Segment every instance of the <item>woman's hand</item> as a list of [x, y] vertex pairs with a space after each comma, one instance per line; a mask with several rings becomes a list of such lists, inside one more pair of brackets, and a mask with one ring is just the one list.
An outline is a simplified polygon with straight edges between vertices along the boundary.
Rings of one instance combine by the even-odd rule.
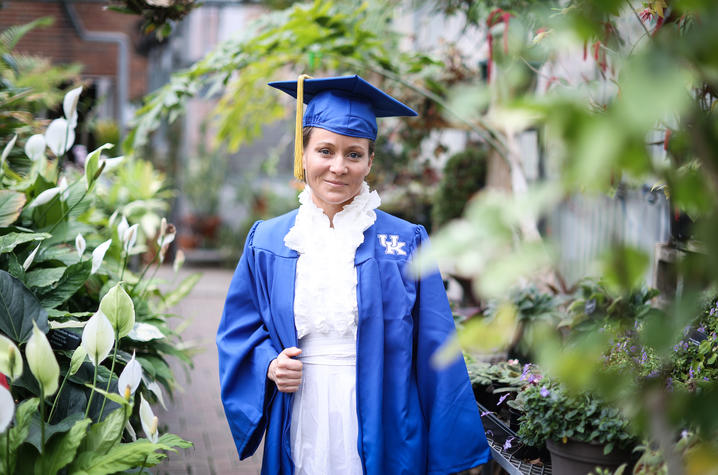
[[290, 347], [285, 349], [270, 363], [267, 374], [267, 377], [275, 383], [279, 391], [287, 393], [292, 393], [297, 391], [302, 378], [302, 362], [293, 358], [299, 355], [303, 351], [295, 347]]

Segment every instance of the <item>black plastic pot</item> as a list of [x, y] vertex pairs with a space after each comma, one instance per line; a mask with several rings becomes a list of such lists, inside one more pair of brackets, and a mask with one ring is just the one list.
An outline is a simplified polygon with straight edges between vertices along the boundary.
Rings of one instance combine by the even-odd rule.
[[583, 475], [591, 473], [598, 467], [606, 469], [614, 470], [624, 463], [630, 462], [631, 458], [629, 452], [620, 450], [614, 448], [610, 454], [603, 454], [604, 445], [595, 444], [570, 440], [566, 443], [556, 442], [549, 440], [545, 443], [551, 457], [552, 473], [555, 475]]

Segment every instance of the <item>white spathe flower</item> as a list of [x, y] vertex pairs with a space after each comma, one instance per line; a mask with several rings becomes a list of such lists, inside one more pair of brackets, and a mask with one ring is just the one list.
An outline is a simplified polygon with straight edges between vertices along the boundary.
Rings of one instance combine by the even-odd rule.
[[39, 243], [38, 246], [30, 253], [26, 259], [23, 264], [23, 268], [26, 272], [31, 265], [40, 247]]
[[117, 231], [119, 239], [123, 240], [124, 243], [124, 236], [128, 229], [129, 229], [129, 225], [127, 220], [125, 216], [123, 215], [121, 220], [117, 227]]
[[167, 8], [171, 6], [172, 5], [174, 0], [146, 0], [146, 2], [150, 5], [157, 7]]
[[124, 233], [122, 238], [123, 240], [125, 253], [129, 254], [132, 250], [137, 240], [137, 235], [139, 224], [134, 224], [128, 228]]
[[86, 247], [86, 241], [80, 232], [78, 234], [75, 239], [75, 244], [78, 255], [81, 259]]
[[15, 406], [14, 401], [11, 393], [4, 386], [0, 386], [0, 434], [6, 431], [14, 416]]
[[25, 351], [27, 362], [31, 372], [40, 385], [43, 398], [51, 395], [55, 393], [58, 387], [59, 367], [51, 347], [45, 335], [37, 326], [34, 320], [32, 334], [26, 345]]
[[182, 250], [178, 250], [175, 256], [175, 259], [173, 265], [173, 269], [176, 274], [179, 270], [180, 270], [183, 265], [185, 261], [185, 255], [183, 251]]
[[134, 351], [131, 359], [120, 374], [118, 382], [118, 393], [126, 399], [129, 400], [130, 395], [134, 394], [142, 378], [142, 368], [139, 362], [135, 358], [135, 354]]
[[97, 367], [107, 357], [113, 345], [115, 337], [114, 330], [111, 323], [102, 311], [98, 310], [88, 321], [83, 330], [81, 343], [92, 363]]
[[61, 177], [58, 183], [58, 188], [60, 189], [61, 195], [61, 199], [66, 201], [69, 196], [68, 182], [65, 176], [64, 176], [62, 177]]
[[113, 226], [115, 221], [117, 218], [119, 211], [117, 210], [115, 210], [110, 217], [108, 221], [108, 226], [111, 227]]
[[105, 163], [104, 172], [110, 171], [116, 168], [121, 164], [124, 159], [124, 156], [118, 156], [120, 157], [108, 158], [100, 158], [100, 166]]
[[18, 137], [16, 133], [11, 140], [7, 143], [1, 155], [0, 156], [0, 173], [2, 170], [2, 168], [10, 152], [14, 146]]
[[6, 375], [12, 380], [14, 380], [21, 376], [23, 371], [23, 366], [22, 357], [17, 347], [12, 340], [0, 334], [0, 372]]
[[54, 187], [43, 191], [28, 205], [28, 208], [33, 208], [45, 204], [49, 202], [57, 195], [62, 191], [59, 187]]
[[141, 424], [147, 438], [153, 443], [157, 443], [159, 436], [157, 428], [158, 428], [158, 419], [154, 414], [148, 402], [145, 400], [143, 395], [141, 395], [140, 411], [139, 411]]
[[121, 283], [117, 283], [116, 285], [109, 289], [107, 293], [103, 296], [99, 307], [103, 314], [106, 316], [117, 333], [117, 338], [121, 338], [128, 335], [133, 329], [135, 322], [135, 313], [134, 304], [131, 298], [124, 289]]
[[113, 239], [109, 239], [98, 246], [93, 250], [92, 255], [92, 265], [91, 274], [96, 273], [99, 269], [103, 261], [105, 255], [111, 244], [112, 240]]
[[147, 384], [147, 388], [155, 395], [165, 411], [168, 410], [164, 401], [162, 389], [161, 388], [157, 381], [153, 381]]
[[57, 157], [61, 156], [74, 145], [75, 138], [75, 133], [74, 128], [65, 118], [60, 118], [52, 121], [45, 132], [45, 140], [48, 146]]
[[73, 129], [76, 127], [78, 114], [77, 113], [77, 107], [80, 95], [82, 91], [82, 86], [76, 88], [69, 91], [65, 96], [63, 102], [63, 109], [65, 117], [68, 121], [70, 125]]
[[25, 146], [24, 150], [27, 157], [34, 161], [37, 160], [43, 156], [45, 151], [46, 143], [45, 137], [41, 134], [35, 134], [28, 139]]

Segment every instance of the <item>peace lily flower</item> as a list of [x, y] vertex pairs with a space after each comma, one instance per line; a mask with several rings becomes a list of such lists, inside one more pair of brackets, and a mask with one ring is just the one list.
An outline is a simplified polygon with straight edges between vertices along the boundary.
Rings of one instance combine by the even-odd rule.
[[121, 220], [117, 227], [117, 231], [118, 235], [119, 238], [124, 241], [124, 236], [127, 231], [129, 228], [129, 224], [125, 216], [123, 215]]
[[101, 265], [105, 255], [113, 239], [109, 239], [98, 246], [93, 250], [92, 255], [92, 264], [91, 275], [97, 272]]
[[8, 427], [11, 422], [14, 415], [15, 406], [13, 398], [10, 392], [4, 387], [0, 385], [0, 434], [4, 432]]
[[115, 221], [117, 218], [119, 211], [117, 210], [115, 210], [110, 217], [108, 221], [108, 226], [113, 226]]
[[40, 193], [28, 206], [28, 208], [33, 208], [47, 203], [51, 201], [55, 196], [61, 192], [60, 187], [54, 187], [46, 190]]
[[93, 365], [98, 366], [108, 355], [114, 343], [114, 330], [110, 322], [101, 310], [98, 310], [88, 321], [83, 330], [81, 344], [84, 348]]
[[142, 376], [142, 368], [139, 362], [135, 358], [135, 354], [134, 351], [131, 359], [120, 374], [118, 382], [118, 393], [129, 401], [131, 395], [133, 395], [140, 383]]
[[75, 135], [74, 126], [64, 118], [59, 118], [52, 121], [45, 132], [44, 138], [47, 145], [58, 158], [71, 148], [75, 140]]
[[184, 264], [185, 258], [184, 252], [182, 250], [178, 250], [175, 256], [175, 259], [173, 265], [173, 269], [175, 273], [179, 271], [183, 264]]
[[139, 224], [135, 224], [127, 228], [122, 237], [124, 245], [124, 249], [127, 254], [129, 254], [136, 243]]
[[124, 159], [124, 156], [117, 156], [119, 157], [109, 158], [101, 158], [100, 160], [100, 164], [105, 164], [104, 172], [105, 171], [106, 172], [114, 169], [118, 167]]
[[34, 161], [35, 161], [43, 156], [46, 145], [45, 137], [41, 134], [35, 134], [28, 139], [25, 145], [24, 151], [27, 157]]
[[120, 283], [118, 283], [110, 289], [100, 302], [100, 310], [110, 323], [112, 327], [117, 333], [117, 338], [121, 338], [129, 334], [132, 330], [135, 323], [135, 313], [133, 301], [124, 289]]
[[40, 385], [43, 398], [55, 393], [58, 387], [59, 370], [59, 366], [56, 360], [52, 349], [45, 335], [37, 326], [34, 320], [32, 335], [28, 341], [25, 349], [26, 357], [30, 370]]
[[26, 259], [23, 264], [23, 268], [26, 272], [31, 265], [40, 247], [39, 243], [38, 245], [30, 254]]
[[165, 256], [170, 244], [174, 241], [176, 233], [176, 229], [174, 225], [170, 223], [168, 225], [166, 218], [162, 218], [160, 229], [160, 234], [157, 243], [160, 248], [159, 255], [159, 259], [161, 263], [164, 262]]
[[86, 242], [84, 238], [81, 233], [78, 233], [78, 234], [75, 239], [75, 244], [78, 255], [81, 258], [86, 248]]
[[82, 86], [76, 88], [69, 91], [65, 96], [63, 102], [63, 108], [64, 114], [70, 125], [73, 129], [76, 127], [78, 115], [76, 110], [79, 101], [79, 97], [82, 91]]
[[19, 378], [22, 374], [23, 370], [23, 364], [21, 355], [18, 349], [12, 340], [0, 334], [0, 373], [4, 374], [12, 380]]
[[12, 139], [8, 142], [0, 156], [0, 172], [2, 172], [2, 169], [6, 160], [15, 144], [18, 136], [15, 134]]
[[140, 412], [140, 419], [143, 430], [149, 440], [153, 443], [157, 443], [159, 438], [158, 429], [158, 417], [155, 416], [148, 402], [145, 400], [143, 395], [141, 395], [141, 400], [139, 414]]

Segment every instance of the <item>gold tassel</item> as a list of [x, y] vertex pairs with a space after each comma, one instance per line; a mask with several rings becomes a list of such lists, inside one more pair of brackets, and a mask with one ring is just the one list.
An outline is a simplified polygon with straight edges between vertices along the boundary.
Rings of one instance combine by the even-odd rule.
[[303, 129], [302, 125], [303, 117], [303, 107], [304, 103], [303, 99], [304, 91], [304, 80], [312, 77], [305, 74], [303, 74], [298, 77], [297, 84], [297, 103], [295, 123], [295, 137], [294, 160], [294, 175], [299, 181], [304, 181], [303, 154]]

